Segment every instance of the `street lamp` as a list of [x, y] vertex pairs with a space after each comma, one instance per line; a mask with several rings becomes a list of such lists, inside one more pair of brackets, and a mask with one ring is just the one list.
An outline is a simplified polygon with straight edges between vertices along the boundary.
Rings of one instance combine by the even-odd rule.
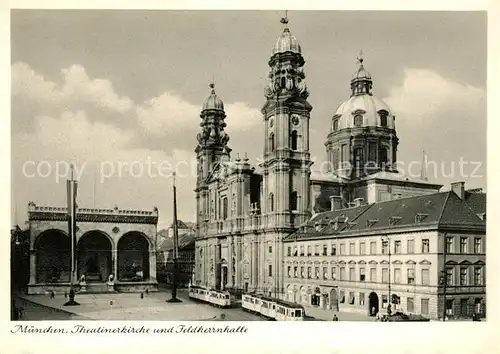
[[388, 244], [387, 245], [388, 251], [388, 258], [389, 264], [388, 273], [388, 302], [387, 313], [390, 317], [391, 313], [391, 263], [391, 251], [390, 238], [386, 235], [381, 237], [383, 243], [382, 246], [382, 250], [384, 247], [384, 243]]

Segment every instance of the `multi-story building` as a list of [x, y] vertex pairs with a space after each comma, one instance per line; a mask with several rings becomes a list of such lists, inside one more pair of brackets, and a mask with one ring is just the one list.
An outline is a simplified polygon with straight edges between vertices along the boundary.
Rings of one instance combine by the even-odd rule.
[[350, 208], [334, 210], [317, 214], [297, 231], [284, 240], [285, 255], [284, 259], [286, 299], [307, 306], [316, 306], [335, 310], [354, 311], [366, 313], [386, 313], [387, 306], [392, 302], [392, 311], [420, 314], [432, 318], [442, 317], [445, 303], [447, 315], [468, 317], [475, 313], [485, 314], [485, 299], [486, 196], [478, 191], [465, 191], [463, 183], [452, 184], [452, 191], [369, 204], [360, 204]]
[[[269, 60], [269, 83], [264, 89], [265, 103], [262, 109], [263, 123], [263, 160], [258, 171], [246, 157], [231, 159], [226, 128], [224, 105], [212, 83], [210, 95], [203, 104], [201, 112], [201, 130], [197, 137], [198, 144], [195, 150], [198, 162], [196, 194], [196, 225], [195, 284], [240, 291], [254, 291], [278, 297], [289, 297], [285, 286], [297, 286], [295, 300], [303, 298], [298, 281], [292, 284], [284, 262], [290, 260], [284, 246], [285, 238], [288, 248], [289, 236], [315, 214], [334, 209], [353, 207], [358, 203], [368, 203], [372, 205], [346, 209], [345, 213], [383, 208], [374, 203], [437, 193], [442, 186], [428, 182], [424, 172], [419, 180], [407, 178], [396, 170], [398, 140], [395, 123], [395, 116], [389, 107], [372, 93], [373, 79], [364, 67], [363, 58], [359, 58], [358, 67], [350, 81], [350, 97], [335, 110], [329, 127], [323, 127], [329, 132], [326, 138], [327, 170], [312, 173], [309, 146], [309, 130], [312, 107], [308, 101], [309, 92], [305, 82], [304, 59], [299, 41], [291, 34], [285, 17], [283, 31], [277, 40]], [[334, 261], [317, 258], [313, 260], [318, 264], [309, 266], [314, 274], [332, 267], [323, 263]], [[349, 262], [358, 262], [358, 259], [348, 259], [343, 271], [357, 274], [358, 266], [350, 266]], [[386, 222], [382, 214], [370, 232], [377, 230]], [[430, 262], [437, 268], [437, 260], [425, 257], [414, 262]], [[372, 260], [378, 264], [377, 277], [382, 277], [382, 260]], [[350, 289], [342, 305], [353, 301], [349, 296]], [[396, 210], [403, 201], [397, 200], [392, 202]], [[371, 269], [368, 264], [364, 269], [367, 278]], [[351, 247], [350, 243], [341, 245], [346, 250]], [[420, 239], [415, 238], [415, 250]], [[381, 297], [380, 306], [386, 301]], [[369, 292], [364, 301], [368, 302]], [[357, 214], [347, 220], [352, 221]], [[435, 284], [433, 277], [429, 282]]]

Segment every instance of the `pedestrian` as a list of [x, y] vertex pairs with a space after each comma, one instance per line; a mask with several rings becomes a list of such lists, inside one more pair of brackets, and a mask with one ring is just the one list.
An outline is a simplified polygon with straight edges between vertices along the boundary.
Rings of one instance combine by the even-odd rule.
[[371, 312], [372, 316], [375, 316], [376, 314], [376, 308], [374, 307], [372, 307]]
[[144, 298], [144, 294], [142, 291], [140, 297], [142, 299]]
[[68, 295], [66, 290], [64, 294], [64, 295], [66, 299]]
[[149, 289], [147, 287], [146, 291], [146, 295], [150, 294], [149, 293]]
[[334, 314], [333, 319], [333, 321], [339, 321], [339, 320], [336, 314]]
[[220, 319], [224, 321], [226, 316], [225, 313], [223, 313], [220, 315]]
[[55, 298], [55, 294], [54, 291], [51, 291], [50, 294], [50, 299], [54, 299]]

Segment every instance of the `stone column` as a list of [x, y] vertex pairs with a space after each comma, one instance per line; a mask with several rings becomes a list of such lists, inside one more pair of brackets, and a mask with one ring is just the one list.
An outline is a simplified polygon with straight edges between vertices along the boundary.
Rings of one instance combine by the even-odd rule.
[[30, 277], [29, 284], [32, 285], [36, 284], [36, 251], [34, 250], [30, 250]]
[[149, 281], [151, 282], [155, 282], [157, 281], [156, 276], [156, 253], [154, 249], [151, 249], [149, 252]]
[[228, 280], [228, 288], [232, 288], [234, 285], [232, 281], [233, 271], [233, 263], [232, 261], [234, 256], [232, 251], [233, 247], [234, 238], [235, 237], [232, 236], [228, 237], [229, 242], [228, 247], [228, 257], [229, 259], [227, 260], [228, 264], [228, 270], [227, 274]]
[[118, 281], [118, 253], [117, 249], [113, 249], [112, 252], [112, 263], [114, 278], [115, 282]]

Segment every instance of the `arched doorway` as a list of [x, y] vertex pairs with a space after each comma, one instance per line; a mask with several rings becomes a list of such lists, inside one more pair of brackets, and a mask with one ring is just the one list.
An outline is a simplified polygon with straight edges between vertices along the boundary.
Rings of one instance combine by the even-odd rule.
[[228, 280], [228, 265], [226, 260], [225, 259], [221, 259], [220, 264], [221, 270], [220, 268], [221, 286], [220, 285], [221, 290], [224, 290], [226, 288]]
[[84, 275], [87, 282], [103, 282], [108, 279], [109, 275], [113, 273], [112, 256], [112, 244], [108, 236], [104, 233], [100, 231], [90, 231], [83, 235], [78, 242], [77, 247], [77, 254], [78, 264], [77, 268], [78, 278]]
[[50, 283], [69, 282], [70, 280], [71, 266], [71, 244], [70, 239], [63, 231], [54, 229], [46, 231], [39, 235], [35, 242], [36, 260], [36, 279], [37, 283]]
[[376, 316], [376, 315], [379, 311], [379, 300], [378, 296], [375, 292], [371, 292], [369, 295], [368, 308], [368, 313], [372, 316]]
[[330, 308], [335, 311], [337, 311], [339, 310], [338, 305], [338, 301], [337, 290], [335, 289], [331, 289], [329, 297], [330, 304]]
[[117, 244], [118, 256], [118, 281], [143, 281], [149, 279], [150, 268], [149, 265], [149, 243], [146, 237], [141, 232], [129, 232], [121, 237]]

